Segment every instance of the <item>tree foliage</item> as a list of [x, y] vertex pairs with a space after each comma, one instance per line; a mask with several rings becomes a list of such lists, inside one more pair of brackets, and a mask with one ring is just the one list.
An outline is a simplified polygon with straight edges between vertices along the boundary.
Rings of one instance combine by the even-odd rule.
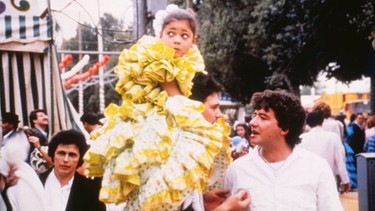
[[[82, 39], [81, 46], [82, 51], [98, 51], [98, 34], [103, 40], [103, 51], [122, 51], [122, 49], [127, 48], [129, 44], [117, 41], [130, 39], [130, 33], [124, 32], [123, 23], [111, 15], [112, 14], [105, 13], [101, 19], [101, 28], [85, 23], [81, 27], [81, 35]], [[96, 84], [88, 87], [84, 90], [84, 111], [99, 112], [99, 84]], [[104, 90], [105, 94], [105, 103], [106, 107], [110, 103], [119, 103], [122, 99], [114, 89], [116, 81], [111, 83], [105, 84]], [[77, 33], [76, 37], [64, 41], [61, 49], [66, 50], [79, 50], [79, 33]], [[111, 71], [113, 67], [117, 64], [118, 59], [118, 55], [110, 55], [110, 60], [104, 67], [104, 71]], [[98, 62], [98, 54], [91, 54], [89, 63], [83, 68], [83, 72], [87, 71], [91, 67]], [[78, 92], [71, 92], [68, 96], [76, 110], [78, 110]], [[72, 68], [76, 64], [77, 64], [82, 55], [77, 54], [73, 54], [73, 62], [66, 68], [68, 69]]]
[[[198, 44], [204, 56], [208, 72], [213, 75], [225, 85], [227, 91], [235, 98], [246, 103], [253, 92], [267, 88], [284, 88], [297, 93], [299, 85], [312, 85], [321, 70], [328, 72], [328, 77], [335, 77], [339, 80], [345, 82], [358, 79], [363, 75], [369, 76], [370, 68], [375, 68], [371, 63], [374, 59], [374, 54], [369, 37], [375, 26], [375, 1], [371, 0], [266, 0], [259, 1], [250, 0], [203, 0], [195, 4], [194, 8], [197, 13], [201, 23], [200, 33]], [[329, 63], [337, 63], [334, 69], [328, 67]]]

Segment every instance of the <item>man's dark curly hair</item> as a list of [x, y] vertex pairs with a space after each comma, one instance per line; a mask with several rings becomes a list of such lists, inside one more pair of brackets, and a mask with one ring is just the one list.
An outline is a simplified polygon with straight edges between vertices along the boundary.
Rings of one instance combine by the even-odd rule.
[[251, 104], [254, 110], [265, 109], [263, 110], [268, 111], [271, 109], [274, 111], [276, 120], [278, 121], [278, 126], [283, 130], [290, 130], [286, 136], [286, 144], [293, 149], [296, 144], [300, 143], [300, 139], [299, 137], [303, 130], [305, 122], [306, 114], [301, 104], [300, 99], [296, 96], [284, 90], [278, 90], [271, 91], [273, 90], [266, 90], [263, 92], [258, 92], [254, 93], [251, 99]]
[[197, 72], [193, 79], [193, 84], [192, 91], [191, 89], [192, 94], [189, 98], [193, 100], [199, 101], [204, 103], [205, 102], [207, 97], [212, 94], [215, 93], [219, 93], [223, 91], [223, 88], [221, 84], [211, 77], [203, 73]]
[[80, 156], [77, 168], [81, 166], [83, 162], [83, 157], [86, 152], [88, 148], [85, 137], [82, 133], [76, 130], [72, 129], [68, 130], [63, 130], [54, 135], [51, 140], [48, 147], [48, 154], [52, 159], [53, 162], [54, 160], [54, 155], [57, 148], [60, 144], [64, 145], [68, 145], [73, 144], [77, 146], [79, 150]]

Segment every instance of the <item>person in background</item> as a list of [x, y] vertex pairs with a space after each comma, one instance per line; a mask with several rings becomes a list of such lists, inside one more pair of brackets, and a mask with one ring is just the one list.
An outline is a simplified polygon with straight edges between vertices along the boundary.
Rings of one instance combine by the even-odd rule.
[[[214, 168], [214, 174], [212, 174], [217, 176], [210, 179], [210, 183], [214, 188], [210, 188], [204, 192], [203, 197], [203, 201], [205, 210], [219, 211], [224, 210], [236, 210], [240, 211], [246, 208], [250, 202], [250, 197], [247, 192], [243, 191], [238, 193], [233, 196], [227, 197], [228, 191], [229, 190], [217, 189], [216, 190], [215, 183], [220, 184], [225, 169], [219, 168], [219, 164], [216, 162], [223, 162], [222, 158], [214, 161], [216, 163], [213, 165], [218, 167], [218, 168]], [[221, 84], [211, 77], [206, 75], [202, 73], [197, 73], [193, 79], [194, 85], [192, 89], [192, 94], [189, 98], [203, 103], [206, 109], [202, 112], [203, 118], [212, 124], [214, 124], [221, 119], [223, 116], [220, 109], [219, 93], [222, 92], [223, 88]], [[198, 208], [193, 209], [193, 204], [191, 204], [183, 211], [191, 211], [193, 210], [198, 211]], [[224, 161], [229, 163], [229, 160]], [[239, 136], [238, 139], [242, 140]]]
[[[100, 128], [101, 124], [98, 117], [95, 113], [91, 112], [86, 112], [80, 117], [80, 121], [81, 121], [85, 130], [90, 134], [95, 130], [99, 128]], [[91, 145], [93, 140], [92, 141], [91, 137], [87, 139], [88, 146], [89, 145]]]
[[99, 201], [99, 193], [101, 185], [101, 178], [87, 178], [79, 174], [76, 170], [83, 162], [82, 158], [88, 147], [86, 143], [85, 136], [80, 132], [72, 129], [70, 130], [64, 130], [59, 132], [53, 136], [49, 144], [48, 154], [52, 159], [54, 163], [54, 167], [39, 175], [45, 190], [48, 202], [49, 210], [62, 211], [66, 210], [73, 211], [89, 210], [96, 211], [106, 211], [105, 203]]
[[48, 117], [44, 109], [37, 109], [30, 112], [29, 116], [29, 120], [31, 128], [25, 130], [28, 135], [28, 139], [30, 143], [30, 151], [29, 156], [27, 161], [35, 171], [39, 174], [44, 172], [51, 167], [53, 163], [47, 152], [48, 148], [48, 126], [49, 122]]
[[340, 127], [341, 132], [342, 136], [342, 140], [341, 138], [342, 142], [348, 135], [347, 131], [347, 127], [348, 123], [346, 123], [350, 120], [347, 120], [345, 114], [343, 112], [339, 112], [339, 113], [340, 114], [336, 115], [335, 120], [339, 121], [343, 127], [342, 128]]
[[350, 180], [351, 189], [356, 189], [357, 187], [357, 173], [355, 153], [350, 145], [348, 141], [351, 136], [352, 132], [352, 127], [348, 126], [346, 128], [347, 135], [345, 137], [344, 134], [344, 128], [343, 130], [344, 125], [343, 123], [338, 121], [331, 118], [331, 110], [330, 106], [326, 103], [322, 101], [319, 101], [314, 105], [313, 110], [318, 110], [322, 112], [323, 112], [325, 119], [323, 123], [323, 129], [333, 132], [339, 135], [342, 139], [345, 148], [346, 156], [346, 164]]
[[264, 90], [266, 91], [254, 93], [251, 99], [251, 104], [254, 109], [254, 116], [250, 123], [252, 133], [250, 137], [256, 147], [246, 155], [237, 159], [230, 165], [225, 174], [222, 187], [230, 190], [230, 194], [234, 194], [241, 190], [249, 190], [252, 199], [250, 206], [247, 210], [255, 211], [262, 210], [329, 210], [342, 211], [343, 209], [337, 191], [334, 177], [330, 168], [326, 160], [317, 155], [297, 146], [300, 141], [299, 135], [303, 132], [305, 123], [305, 112], [298, 97], [282, 90]]
[[95, 113], [91, 112], [86, 112], [80, 117], [80, 121], [81, 121], [83, 125], [85, 130], [90, 134], [93, 131], [101, 126], [101, 124], [98, 117]]
[[373, 135], [375, 135], [375, 115], [373, 115], [368, 117], [365, 124], [366, 124], [365, 131], [365, 138], [367, 141], [369, 137]]
[[354, 152], [348, 143], [347, 140], [349, 137], [348, 126], [347, 122], [349, 122], [349, 120], [347, 120], [345, 115], [341, 112], [336, 116], [336, 120], [340, 121], [344, 126], [343, 131], [343, 139], [342, 143], [343, 143], [345, 149], [346, 161], [346, 167], [350, 181], [350, 185], [351, 189], [356, 189], [357, 187], [357, 172], [355, 164], [355, 157]]
[[97, 116], [99, 120], [100, 124], [100, 125], [104, 125], [106, 121], [106, 118], [104, 114], [102, 113], [98, 113]]
[[352, 123], [349, 124], [348, 129], [351, 131], [347, 141], [352, 149], [353, 149], [355, 155], [357, 155], [359, 153], [364, 152], [363, 147], [364, 147], [365, 139], [365, 131], [364, 124], [365, 126], [365, 121], [364, 117], [362, 113], [357, 113], [355, 119]]
[[[1, 147], [5, 146], [5, 145], [15, 137], [16, 137], [20, 134], [19, 133], [25, 134], [23, 132], [18, 130], [19, 118], [17, 114], [11, 112], [7, 112], [2, 115], [2, 130], [3, 140], [1, 144]], [[26, 137], [27, 136], [23, 137], [26, 138]], [[26, 139], [25, 139], [26, 141], [28, 140]]]
[[346, 167], [345, 149], [339, 136], [331, 131], [327, 131], [322, 128], [322, 124], [324, 120], [324, 114], [320, 111], [313, 111], [307, 114], [306, 124], [310, 126], [310, 131], [301, 135], [301, 142], [299, 146], [305, 149], [323, 157], [327, 161], [331, 168], [333, 174], [336, 176], [338, 189], [342, 193], [347, 193], [350, 189], [350, 184], [348, 174]]
[[248, 149], [252, 148], [249, 138], [249, 136], [251, 133], [250, 128], [245, 124], [247, 123], [238, 123], [235, 128], [236, 128], [236, 135], [241, 137], [241, 138], [244, 142], [245, 144], [246, 142], [246, 146]]
[[36, 173], [29, 164], [25, 162], [29, 152], [29, 144], [26, 140], [22, 140], [26, 137], [21, 138], [17, 132], [17, 136], [13, 138], [1, 149], [0, 156], [0, 175], [3, 175], [1, 180], [5, 182], [5, 177], [10, 177], [8, 174], [12, 175], [12, 169], [14, 169], [14, 175], [17, 181], [10, 185], [0, 188], [5, 190], [1, 193], [4, 200], [8, 211], [14, 210], [17, 211], [29, 210], [48, 211], [47, 204], [43, 187]]
[[53, 165], [52, 161], [49, 157], [47, 153], [48, 145], [48, 126], [49, 122], [48, 117], [44, 109], [37, 109], [30, 112], [29, 117], [31, 128], [25, 129], [28, 135], [28, 139], [30, 143], [30, 151], [29, 156], [27, 161], [38, 174], [45, 171]]
[[232, 136], [231, 147], [232, 153], [231, 153], [233, 160], [234, 160], [247, 154], [249, 151], [248, 145], [247, 141], [245, 141], [239, 136], [234, 136], [233, 138]]
[[[47, 113], [42, 109], [37, 109], [32, 111], [31, 111], [29, 115], [29, 119], [32, 130], [33, 128], [33, 133], [40, 138], [40, 143], [43, 144], [48, 144], [48, 128], [49, 122]], [[44, 138], [43, 140], [38, 134], [41, 134]]]
[[366, 124], [367, 125], [365, 133], [366, 135], [366, 141], [364, 145], [364, 151], [367, 152], [375, 152], [375, 115], [372, 115], [367, 119]]
[[337, 134], [340, 138], [340, 140], [343, 140], [343, 127], [344, 127], [341, 122], [332, 118], [331, 108], [330, 105], [325, 102], [321, 101], [320, 101], [316, 103], [313, 108], [313, 111], [317, 111], [317, 110], [321, 111], [324, 115], [324, 119], [325, 118], [322, 126], [325, 130], [333, 132]]
[[[7, 112], [1, 115], [1, 119], [2, 125], [2, 133], [3, 139], [0, 148], [0, 162], [5, 162], [4, 160], [5, 148], [7, 144], [16, 141], [21, 141], [22, 144], [28, 142], [26, 136], [23, 132], [18, 130], [19, 120], [19, 116], [16, 114], [11, 112]], [[3, 170], [0, 174], [0, 193], [3, 195], [0, 198], [0, 206], [1, 210], [6, 210], [6, 207], [10, 208], [11, 206], [6, 194], [6, 190], [11, 186], [9, 185], [14, 185], [17, 183], [18, 177], [16, 177], [14, 172], [16, 171], [15, 166], [9, 166], [13, 170], [9, 172], [9, 176], [7, 171]]]

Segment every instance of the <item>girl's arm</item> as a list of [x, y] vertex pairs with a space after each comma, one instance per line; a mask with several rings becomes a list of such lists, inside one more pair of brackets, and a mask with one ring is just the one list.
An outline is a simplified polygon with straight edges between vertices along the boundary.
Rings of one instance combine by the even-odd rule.
[[174, 80], [170, 82], [166, 82], [160, 83], [161, 88], [167, 92], [168, 96], [173, 97], [171, 96], [179, 95], [183, 95], [179, 88], [178, 88], [177, 84], [175, 80]]

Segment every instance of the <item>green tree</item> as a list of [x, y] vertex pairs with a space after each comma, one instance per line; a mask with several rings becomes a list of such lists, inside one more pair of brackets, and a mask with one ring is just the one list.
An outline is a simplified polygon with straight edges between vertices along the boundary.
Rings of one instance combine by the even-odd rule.
[[[126, 41], [131, 38], [131, 33], [124, 30], [122, 22], [112, 16], [111, 14], [105, 13], [101, 19], [101, 28], [85, 23], [81, 25], [81, 30], [82, 38], [81, 47], [83, 51], [98, 51], [98, 35], [102, 37], [103, 41], [104, 51], [120, 51], [125, 48], [129, 47], [130, 42]], [[88, 111], [99, 112], [99, 84], [97, 83], [92, 84], [94, 85], [86, 86], [84, 92], [84, 111]], [[114, 87], [117, 80], [112, 80], [112, 83], [105, 83], [105, 103], [106, 107], [110, 103], [120, 103], [121, 98], [115, 90]], [[76, 37], [64, 41], [61, 49], [68, 50], [79, 50], [78, 36], [78, 32]], [[109, 71], [113, 71], [113, 69], [117, 63], [118, 59], [118, 55], [110, 55], [110, 61], [105, 65], [104, 70], [105, 72]], [[73, 91], [68, 95], [74, 107], [78, 110], [78, 91]], [[98, 62], [98, 54], [91, 54], [89, 63], [82, 70], [86, 71]], [[73, 62], [66, 68], [69, 69], [79, 62], [80, 55], [74, 53], [73, 58]]]
[[[312, 85], [321, 70], [326, 71], [329, 77], [335, 77], [339, 80], [345, 82], [358, 79], [363, 75], [369, 75], [371, 68], [375, 68], [371, 63], [374, 59], [374, 54], [369, 37], [375, 26], [375, 1], [371, 0], [324, 0], [320, 1], [310, 0], [264, 0], [260, 1], [248, 0], [233, 1], [229, 0], [203, 0], [195, 4], [194, 8], [198, 15], [201, 25], [198, 44], [204, 56], [208, 72], [213, 75], [225, 85], [227, 91], [236, 99], [247, 102], [254, 91], [261, 90], [265, 88], [285, 88], [298, 94], [300, 85]], [[326, 68], [331, 62], [335, 62], [339, 65], [334, 69]], [[173, 1], [182, 5], [185, 1]]]

